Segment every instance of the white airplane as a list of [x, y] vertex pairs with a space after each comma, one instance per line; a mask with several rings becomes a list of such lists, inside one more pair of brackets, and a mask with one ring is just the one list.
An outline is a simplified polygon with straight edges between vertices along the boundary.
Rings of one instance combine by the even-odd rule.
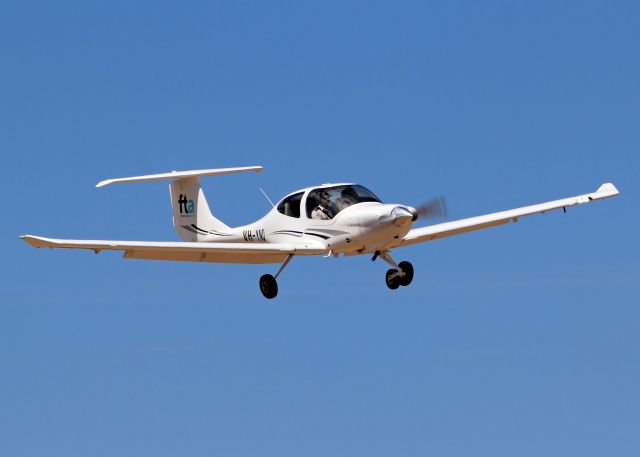
[[25, 241], [35, 247], [90, 249], [98, 253], [104, 250], [124, 251], [124, 258], [181, 261], [256, 264], [282, 263], [275, 276], [266, 273], [259, 280], [260, 291], [269, 300], [277, 296], [278, 286], [276, 280], [294, 256], [319, 255], [334, 257], [371, 254], [374, 262], [378, 257], [393, 267], [386, 272], [386, 284], [391, 289], [410, 285], [414, 274], [412, 263], [405, 261], [396, 263], [389, 254], [393, 249], [517, 221], [522, 217], [562, 208], [566, 213], [566, 207], [615, 196], [620, 192], [611, 182], [601, 185], [596, 192], [490, 214], [416, 228], [412, 227], [418, 218], [443, 214], [443, 200], [435, 200], [418, 209], [402, 204], [385, 204], [367, 188], [354, 183], [327, 184], [298, 190], [286, 196], [263, 217], [254, 223], [234, 228], [228, 226], [212, 215], [199, 182], [201, 177], [251, 171], [262, 172], [262, 166], [187, 171], [104, 180], [95, 186], [100, 187], [116, 183], [171, 180], [170, 188], [174, 226], [183, 242], [83, 240], [53, 239], [29, 235], [21, 236]]

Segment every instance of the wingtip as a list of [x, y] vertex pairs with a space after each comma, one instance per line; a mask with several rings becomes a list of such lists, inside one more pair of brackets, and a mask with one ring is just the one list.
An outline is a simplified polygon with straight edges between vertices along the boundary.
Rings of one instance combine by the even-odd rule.
[[49, 239], [32, 235], [23, 235], [19, 237], [21, 239], [30, 245], [37, 248], [46, 247], [51, 247], [51, 240]]
[[33, 237], [35, 236], [25, 234], [18, 237], [30, 245], [35, 246], [33, 247], [38, 247], [36, 244], [36, 237]]
[[613, 183], [604, 183], [598, 188], [596, 192], [599, 193], [606, 193], [612, 195], [618, 195], [620, 192], [617, 188]]

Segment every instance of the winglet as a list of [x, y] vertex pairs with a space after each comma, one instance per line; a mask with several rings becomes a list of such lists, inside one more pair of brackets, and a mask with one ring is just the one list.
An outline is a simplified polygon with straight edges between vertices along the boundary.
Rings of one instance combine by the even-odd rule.
[[250, 171], [261, 172], [264, 168], [261, 166], [252, 166], [250, 167], [238, 167], [230, 168], [210, 169], [183, 171], [179, 172], [175, 171], [169, 173], [155, 174], [121, 178], [109, 179], [99, 182], [96, 187], [103, 187], [107, 185], [116, 183], [149, 181], [168, 180], [176, 180], [197, 177], [236, 173]]
[[596, 192], [599, 193], [607, 194], [611, 196], [617, 195], [620, 193], [619, 191], [613, 183], [604, 183], [598, 188]]

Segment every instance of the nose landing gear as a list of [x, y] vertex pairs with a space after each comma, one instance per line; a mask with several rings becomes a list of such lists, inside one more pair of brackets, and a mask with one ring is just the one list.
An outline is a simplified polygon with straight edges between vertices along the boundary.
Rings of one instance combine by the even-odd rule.
[[399, 288], [399, 286], [408, 286], [412, 281], [414, 274], [414, 270], [412, 264], [407, 261], [403, 261], [398, 264], [391, 258], [388, 251], [382, 251], [384, 252], [377, 251], [374, 255], [373, 260], [379, 257], [394, 268], [387, 270], [385, 278], [386, 284], [390, 289], [394, 290]]

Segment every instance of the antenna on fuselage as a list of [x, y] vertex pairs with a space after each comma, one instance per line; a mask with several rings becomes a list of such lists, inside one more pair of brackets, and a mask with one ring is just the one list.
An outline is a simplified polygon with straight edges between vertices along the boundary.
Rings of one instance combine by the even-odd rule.
[[269, 197], [261, 187], [259, 187], [259, 189], [271, 205], [273, 207], [275, 207], [275, 205]]

